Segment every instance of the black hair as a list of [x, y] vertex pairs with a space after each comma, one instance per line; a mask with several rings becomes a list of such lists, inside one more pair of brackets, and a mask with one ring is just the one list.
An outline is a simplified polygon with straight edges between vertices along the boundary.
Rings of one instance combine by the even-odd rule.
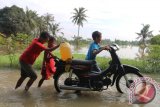
[[56, 41], [56, 38], [52, 36], [50, 36], [49, 39], [49, 41]]
[[101, 36], [101, 32], [97, 31], [95, 31], [92, 33], [92, 37], [94, 41], [96, 38], [100, 38]]
[[45, 31], [43, 31], [42, 33], [41, 31], [40, 38], [46, 39], [50, 37], [49, 33]]

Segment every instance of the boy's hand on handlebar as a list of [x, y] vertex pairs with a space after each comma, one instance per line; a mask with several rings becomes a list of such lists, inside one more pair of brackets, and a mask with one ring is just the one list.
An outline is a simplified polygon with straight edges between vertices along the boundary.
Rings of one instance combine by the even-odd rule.
[[110, 47], [107, 45], [103, 47], [103, 50], [110, 50]]

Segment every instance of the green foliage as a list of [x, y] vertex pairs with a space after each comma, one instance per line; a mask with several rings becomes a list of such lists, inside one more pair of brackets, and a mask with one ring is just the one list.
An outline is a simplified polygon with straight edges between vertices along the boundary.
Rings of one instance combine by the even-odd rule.
[[37, 11], [33, 11], [27, 8], [26, 9], [26, 13], [25, 11], [26, 16], [26, 20], [29, 25], [30, 29], [30, 30], [34, 30], [36, 28], [37, 24], [36, 19], [37, 21], [38, 15], [36, 12]]
[[75, 35], [71, 38], [73, 38], [73, 42], [77, 48], [79, 47], [79, 43], [81, 43], [82, 39], [83, 38], [79, 36], [75, 36]]
[[8, 55], [8, 57], [10, 62], [10, 66], [13, 66], [13, 61], [14, 63], [16, 52], [17, 54], [20, 49], [20, 51], [29, 44], [31, 37], [25, 34], [17, 33], [17, 34], [16, 38], [14, 35], [9, 36], [11, 37], [3, 38], [5, 37], [0, 36], [0, 44], [2, 45], [1, 49], [4, 51], [0, 53], [2, 53], [6, 55]]
[[67, 42], [68, 40], [63, 36], [56, 36], [56, 41], [58, 44], [64, 41]]
[[76, 41], [78, 40], [76, 39], [79, 38], [80, 25], [82, 28], [83, 26], [83, 22], [86, 21], [87, 21], [86, 18], [87, 17], [85, 13], [87, 10], [85, 8], [81, 7], [80, 8], [76, 9], [78, 8], [74, 8], [74, 12], [72, 17], [71, 18], [73, 23], [78, 25], [78, 30], [77, 38], [76, 38], [74, 35], [74, 37], [76, 40], [75, 40], [76, 42], [77, 47], [76, 45], [77, 48], [79, 44], [79, 41]]
[[9, 57], [11, 56], [7, 55], [0, 55], [0, 68], [17, 68], [15, 69], [19, 68], [19, 54], [15, 54], [14, 59], [12, 62], [12, 67], [11, 64]]
[[81, 36], [78, 37], [74, 35], [72, 38], [73, 38], [73, 40], [69, 40], [69, 43], [75, 46], [77, 46], [78, 43], [78, 47], [76, 47], [77, 49], [83, 47], [87, 46], [88, 48], [89, 45], [93, 40], [89, 38], [85, 39]]
[[14, 5], [10, 7], [6, 7], [2, 9], [0, 9], [0, 32], [4, 34], [5, 34], [6, 38], [7, 37], [11, 36], [12, 33], [14, 36], [17, 36], [17, 33], [21, 33], [31, 35], [35, 37], [41, 33], [42, 31], [46, 31], [51, 32], [55, 38], [60, 31], [60, 33], [62, 36], [63, 34], [64, 33], [59, 30], [61, 30], [60, 28], [60, 24], [55, 22], [54, 17], [52, 14], [48, 14], [48, 13], [44, 15], [40, 16], [35, 12], [37, 11], [33, 11], [27, 8], [25, 12], [22, 8], [20, 8]]
[[[87, 10], [85, 8], [81, 7], [80, 8], [76, 9], [78, 8], [74, 8], [74, 12], [72, 18], [71, 16], [72, 20], [73, 23], [79, 25], [77, 26], [82, 26], [83, 28], [83, 22], [86, 21], [87, 21], [86, 18], [87, 17], [85, 13]], [[78, 36], [79, 36], [79, 35], [78, 34]]]
[[33, 37], [26, 34], [21, 33], [17, 33], [17, 36], [16, 37], [12, 36], [12, 39], [19, 44], [17, 46], [19, 47], [20, 45], [20, 49], [21, 49], [27, 45], [32, 41]]
[[147, 43], [148, 39], [149, 39], [153, 36], [152, 31], [149, 31], [150, 25], [148, 24], [145, 25], [143, 24], [142, 23], [143, 27], [140, 32], [141, 33], [135, 33], [138, 35], [137, 39], [141, 39], [139, 41], [139, 56], [138, 54], [139, 58], [142, 58], [142, 60], [145, 56], [145, 50], [147, 47]]
[[[123, 64], [127, 64], [133, 66], [134, 66], [140, 69], [140, 72], [149, 72], [145, 70], [146, 66], [147, 65], [144, 65], [142, 60], [137, 60], [127, 59], [123, 59], [121, 60]], [[103, 71], [105, 69], [110, 65], [108, 64], [111, 59], [112, 58], [97, 57], [97, 59], [96, 59], [98, 64]], [[9, 67], [10, 67], [9, 65], [10, 63], [8, 55], [0, 55], [0, 59], [3, 59], [1, 60], [0, 61], [0, 68]], [[41, 69], [43, 57], [43, 52], [42, 52], [36, 61], [34, 65], [34, 68], [37, 69]], [[11, 68], [18, 68], [19, 66], [19, 59], [18, 61], [20, 54], [15, 54], [15, 60], [13, 62], [13, 66], [12, 64]], [[73, 54], [74, 59], [86, 60], [85, 59], [86, 55], [82, 54]], [[60, 55], [58, 51], [54, 51], [56, 52], [53, 52], [55, 56], [59, 57], [60, 59]]]
[[[90, 38], [88, 38], [86, 39], [81, 36], [79, 37], [75, 36], [71, 37], [73, 38], [73, 40], [69, 40], [69, 41], [72, 45], [76, 46], [77, 42], [78, 42], [79, 47], [83, 47], [86, 46], [88, 47], [91, 42], [92, 42], [94, 41]], [[110, 39], [105, 39], [101, 41], [101, 45], [105, 45], [109, 44], [107, 45], [114, 43], [116, 43], [121, 46], [123, 45], [127, 45], [136, 46], [138, 45], [138, 41], [125, 41], [116, 39], [115, 41], [111, 41]]]
[[48, 13], [44, 15], [39, 18], [37, 23], [40, 23], [38, 24], [40, 31], [44, 31], [44, 30], [52, 33], [53, 36], [57, 38], [55, 39], [58, 39], [58, 36], [62, 36], [60, 38], [64, 35], [62, 31], [61, 33], [60, 23], [56, 23], [54, 19], [54, 16], [51, 14]]
[[113, 41], [119, 45], [138, 45], [138, 41], [131, 41], [121, 40], [115, 39], [115, 41]]
[[150, 41], [152, 45], [160, 45], [160, 34], [158, 35], [157, 35], [151, 38], [151, 41]]
[[150, 25], [148, 24], [145, 25], [143, 24], [142, 23], [143, 27], [140, 32], [141, 33], [135, 33], [138, 35], [137, 39], [140, 39], [140, 43], [144, 44], [145, 46], [146, 44], [146, 40], [147, 38], [151, 38], [153, 36], [152, 32], [154, 31], [149, 31]]
[[61, 32], [60, 24], [58, 23], [51, 23], [50, 26], [50, 32], [51, 30], [53, 37], [54, 35], [57, 39], [59, 37], [57, 37], [60, 32], [61, 35], [65, 35], [63, 34], [65, 33]]
[[146, 57], [147, 67], [149, 71], [150, 69], [150, 72], [160, 72], [160, 45], [151, 45], [150, 47], [149, 45], [149, 49], [148, 56]]
[[7, 37], [11, 35], [12, 33], [15, 37], [18, 32], [22, 32], [27, 34], [29, 30], [29, 26], [27, 22], [26, 21], [26, 17], [25, 13], [22, 8], [16, 7], [18, 6], [13, 5], [12, 7], [6, 7], [2, 9], [0, 9], [0, 32], [1, 32], [7, 36]]
[[[15, 41], [14, 43], [14, 41], [11, 36], [7, 38], [2, 38], [5, 40], [2, 41], [3, 43], [2, 42], [3, 46], [3, 51], [10, 56], [8, 56], [10, 61], [10, 66], [12, 66], [13, 62], [15, 59], [15, 54], [16, 50], [15, 52], [16, 48], [16, 44], [17, 45]], [[13, 35], [12, 34], [12, 36], [13, 36]], [[5, 42], [4, 43], [4, 41], [5, 41]]]

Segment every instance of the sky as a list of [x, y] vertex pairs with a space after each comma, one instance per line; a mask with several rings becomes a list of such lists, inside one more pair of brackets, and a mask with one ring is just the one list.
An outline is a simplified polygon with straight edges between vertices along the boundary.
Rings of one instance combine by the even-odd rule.
[[150, 24], [150, 30], [153, 30], [153, 34], [155, 35], [160, 33], [160, 16], [159, 12], [160, 8], [159, 3], [160, 5], [160, 0], [0, 0], [0, 8], [7, 6], [17, 5], [25, 10], [27, 6], [31, 10], [37, 11], [38, 15], [43, 15], [47, 13], [52, 14], [53, 14], [57, 23], [60, 23], [60, 28], [62, 28], [61, 32], [64, 32], [64, 37], [70, 39], [75, 35], [77, 35], [78, 27], [72, 23], [71, 17], [72, 17], [74, 11], [72, 10], [75, 8], [83, 7], [87, 10], [86, 12], [87, 18], [87, 22], [84, 22], [84, 26], [80, 28], [80, 35], [84, 38], [91, 38], [91, 36], [92, 32], [97, 30], [101, 32], [102, 34], [102, 39], [109, 39], [113, 40], [117, 39], [124, 40], [130, 40], [128, 41], [136, 40], [137, 36], [136, 32], [137, 34], [143, 28], [142, 24]]

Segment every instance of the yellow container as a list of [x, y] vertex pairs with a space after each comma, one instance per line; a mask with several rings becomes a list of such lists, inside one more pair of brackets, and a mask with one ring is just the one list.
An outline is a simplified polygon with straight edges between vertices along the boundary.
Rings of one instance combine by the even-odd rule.
[[60, 44], [60, 49], [61, 59], [64, 61], [71, 59], [72, 59], [72, 55], [71, 48], [70, 44], [66, 42]]

